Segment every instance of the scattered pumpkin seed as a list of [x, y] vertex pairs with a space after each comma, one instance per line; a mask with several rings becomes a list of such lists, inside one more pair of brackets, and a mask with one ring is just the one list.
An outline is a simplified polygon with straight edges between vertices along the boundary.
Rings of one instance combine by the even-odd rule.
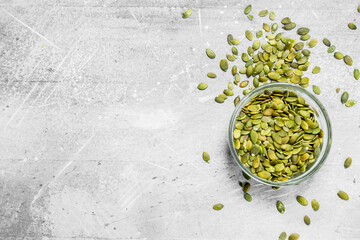
[[215, 78], [218, 76], [214, 73], [210, 72], [206, 75], [210, 78]]
[[281, 23], [285, 25], [286, 24], [291, 23], [291, 21], [289, 17], [286, 17], [282, 19], [281, 22]]
[[245, 200], [249, 202], [253, 201], [252, 200], [252, 197], [249, 193], [245, 192], [244, 195]]
[[360, 72], [359, 69], [355, 68], [354, 71], [354, 78], [357, 80], [359, 80], [360, 76]]
[[247, 16], [248, 12], [249, 14], [252, 9], [252, 5], [251, 4], [249, 5], [244, 9], [244, 12]]
[[327, 52], [329, 53], [333, 53], [336, 49], [336, 46], [332, 45], [328, 48]]
[[275, 12], [273, 11], [272, 10], [269, 14], [269, 19], [271, 20], [275, 20], [276, 16]]
[[210, 156], [207, 152], [203, 152], [202, 156], [204, 161], [207, 162], [211, 161], [210, 160]]
[[230, 89], [224, 89], [223, 92], [226, 96], [233, 96], [234, 94], [232, 90]]
[[315, 47], [318, 41], [317, 39], [314, 39], [310, 40], [310, 42], [308, 44], [309, 47], [311, 48]]
[[325, 46], [330, 47], [331, 45], [330, 39], [329, 41], [327, 38], [324, 38], [323, 41], [324, 45], [327, 45]]
[[308, 204], [308, 202], [306, 198], [302, 196], [297, 196], [296, 198], [299, 203], [304, 206], [307, 206]]
[[202, 83], [198, 84], [197, 88], [200, 90], [205, 90], [208, 86], [209, 85], [205, 83]]
[[265, 23], [263, 23], [263, 28], [266, 32], [270, 32], [271, 28], [269, 24]]
[[303, 28], [299, 28], [297, 31], [297, 34], [301, 35], [305, 35], [309, 33], [310, 30], [308, 28], [302, 27]]
[[232, 40], [234, 39], [232, 34], [228, 34], [227, 37], [227, 41], [229, 45], [232, 45]]
[[246, 180], [250, 180], [251, 179], [249, 175], [244, 172], [242, 172], [243, 176]]
[[282, 215], [285, 211], [285, 207], [283, 203], [282, 203], [279, 199], [276, 204], [277, 209]]
[[248, 14], [247, 16], [250, 21], [252, 21], [254, 17], [252, 16], [254, 15]]
[[351, 100], [347, 101], [345, 105], [346, 107], [350, 107], [354, 106], [357, 102], [354, 100]]
[[357, 28], [357, 26], [353, 23], [349, 23], [348, 25], [349, 29], [354, 30], [358, 29]]
[[250, 41], [252, 41], [253, 37], [253, 33], [252, 35], [251, 31], [247, 30], [246, 29], [245, 34], [246, 38]]
[[232, 39], [231, 42], [232, 45], [239, 45], [240, 44], [240, 40], [238, 39]]
[[228, 61], [226, 59], [222, 59], [220, 62], [220, 67], [225, 73], [228, 69]]
[[299, 239], [300, 235], [297, 233], [293, 233], [289, 236], [288, 240], [295, 240]]
[[349, 168], [351, 166], [352, 162], [352, 158], [350, 157], [346, 158], [346, 159], [344, 163], [344, 167], [346, 168]]
[[184, 19], [189, 17], [189, 15], [190, 17], [192, 13], [192, 9], [188, 9], [184, 11], [182, 15], [182, 16]]
[[285, 24], [283, 27], [284, 30], [291, 30], [295, 28], [296, 26], [296, 24], [292, 22]]
[[224, 103], [225, 99], [223, 97], [217, 96], [216, 98], [215, 96], [215, 101], [218, 103]]
[[347, 65], [351, 66], [353, 63], [353, 61], [351, 57], [347, 55], [344, 56], [344, 61]]
[[246, 182], [243, 188], [243, 190], [246, 194], [248, 192], [251, 186], [250, 183]]
[[228, 54], [226, 56], [229, 61], [235, 61], [236, 59], [236, 57], [234, 55]]
[[266, 17], [264, 16], [268, 15], [268, 10], [261, 10], [258, 15], [260, 17]]
[[321, 68], [319, 66], [315, 66], [312, 72], [314, 74], [316, 74], [320, 72]]
[[340, 190], [337, 194], [342, 200], [349, 200], [349, 197], [347, 193], [343, 191]]
[[279, 239], [277, 240], [286, 240], [287, 235], [285, 231], [283, 232], [279, 235]]
[[321, 91], [319, 87], [315, 85], [313, 85], [313, 92], [318, 95], [320, 95]]
[[339, 60], [344, 58], [344, 55], [343, 54], [339, 52], [335, 52], [334, 55], [335, 58]]
[[336, 93], [339, 93], [340, 92], [340, 88], [337, 88], [336, 91]]
[[239, 85], [242, 89], [243, 88], [247, 86], [249, 82], [250, 81], [244, 80], [246, 81], [242, 81]]
[[279, 24], [275, 23], [271, 25], [271, 32], [274, 33], [276, 32], [278, 28], [278, 25]]
[[263, 31], [262, 30], [258, 30], [256, 33], [256, 37], [259, 38], [263, 36]]
[[309, 216], [305, 215], [304, 218], [304, 222], [306, 225], [310, 225], [311, 221]]
[[315, 199], [313, 199], [311, 203], [312, 207], [314, 211], [318, 211], [320, 207], [320, 206], [319, 202]]
[[234, 55], [238, 55], [238, 51], [236, 47], [234, 45], [232, 48], [232, 52]]
[[208, 48], [207, 50], [206, 48], [206, 52], [207, 56], [211, 59], [213, 59], [217, 56], [216, 55], [213, 50], [212, 50]]
[[234, 99], [234, 103], [235, 107], [239, 104], [240, 100], [240, 96], [238, 96]]
[[341, 97], [341, 103], [344, 104], [348, 101], [349, 96], [348, 92], [345, 91], [345, 93], [344, 91]]
[[239, 182], [240, 187], [244, 188], [242, 187], [244, 187], [244, 183], [240, 181]]
[[307, 34], [303, 35], [299, 38], [303, 41], [306, 41], [310, 39], [311, 36]]
[[224, 206], [225, 205], [218, 203], [220, 204], [217, 204], [213, 205], [213, 209], [217, 211], [221, 210]]

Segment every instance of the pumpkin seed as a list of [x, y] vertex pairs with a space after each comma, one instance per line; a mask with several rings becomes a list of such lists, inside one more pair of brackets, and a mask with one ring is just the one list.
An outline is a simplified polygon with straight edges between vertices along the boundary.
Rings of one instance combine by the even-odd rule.
[[299, 239], [300, 235], [297, 233], [293, 233], [289, 236], [288, 240], [295, 240]]
[[339, 93], [340, 92], [340, 88], [337, 88], [336, 91], [336, 93]]
[[253, 201], [252, 200], [252, 197], [249, 193], [245, 192], [244, 195], [245, 200], [249, 202]]
[[292, 22], [285, 24], [283, 27], [284, 30], [291, 30], [295, 28], [296, 26], [296, 24]]
[[189, 15], [190, 17], [192, 13], [192, 9], [188, 9], [184, 11], [182, 15], [182, 16], [184, 19], [189, 17]]
[[275, 23], [271, 25], [271, 32], [274, 33], [276, 32], [278, 28], [278, 25], [279, 24]]
[[201, 83], [196, 87], [200, 90], [204, 90], [209, 86], [205, 83]]
[[264, 16], [268, 15], [268, 10], [261, 10], [258, 15], [260, 17], [266, 17]]
[[346, 168], [349, 168], [350, 167], [352, 162], [352, 158], [350, 157], [346, 158], [346, 159], [344, 163], [344, 167]]
[[355, 68], [357, 69], [354, 69], [354, 78], [357, 80], [359, 80], [360, 76], [360, 72], [359, 69]]
[[342, 200], [349, 200], [349, 197], [347, 193], [343, 191], [340, 190], [337, 194]]
[[256, 40], [253, 44], [252, 47], [254, 50], [258, 50], [259, 49], [261, 44], [260, 40]]
[[353, 23], [349, 23], [348, 25], [349, 29], [354, 30], [358, 29], [357, 28], [357, 26]]
[[339, 52], [335, 52], [334, 55], [335, 58], [339, 60], [339, 59], [343, 59], [344, 57], [344, 55], [343, 54]]
[[324, 38], [323, 41], [324, 45], [327, 45], [325, 46], [330, 47], [331, 45], [330, 39], [329, 41], [327, 38]]
[[227, 54], [226, 56], [229, 61], [235, 61], [236, 59], [234, 55]]
[[248, 85], [249, 81], [245, 80], [247, 81], [242, 81], [239, 86], [242, 88], [246, 87]]
[[259, 38], [263, 36], [263, 31], [262, 30], [258, 30], [256, 33], [256, 37]]
[[351, 107], [355, 105], [356, 103], [356, 101], [354, 100], [350, 100], [346, 102], [345, 106], [347, 107]]
[[214, 73], [210, 72], [206, 75], [210, 78], [215, 78], [218, 76]]
[[254, 17], [252, 16], [254, 15], [248, 14], [247, 16], [250, 21], [252, 21]]
[[246, 182], [243, 188], [243, 192], [247, 193], [249, 190], [251, 186], [250, 183], [247, 182], [247, 184]]
[[245, 34], [246, 38], [250, 41], [252, 41], [253, 37], [253, 33], [252, 35], [251, 31], [247, 30], [246, 29]]
[[316, 74], [320, 72], [321, 68], [319, 66], [315, 66], [312, 72], [314, 74]]
[[349, 96], [348, 92], [343, 92], [342, 96], [341, 97], [341, 103], [344, 104], [348, 101]]
[[271, 20], [275, 20], [276, 16], [275, 12], [273, 11], [272, 10], [269, 14], [269, 19]]
[[244, 12], [247, 16], [248, 12], [249, 14], [252, 9], [252, 5], [251, 4], [249, 5], [244, 9]]
[[279, 239], [277, 240], [286, 240], [287, 235], [285, 231], [283, 232], [279, 235]]
[[353, 63], [353, 61], [351, 57], [347, 55], [344, 56], [344, 61], [347, 65], [351, 66]]
[[282, 19], [281, 22], [281, 23], [285, 25], [286, 24], [291, 23], [291, 21], [289, 17], [286, 17]]
[[223, 97], [217, 96], [216, 98], [215, 96], [215, 101], [218, 103], [224, 103], [225, 99]]
[[297, 34], [301, 35], [305, 35], [309, 33], [310, 30], [308, 28], [302, 27], [303, 28], [299, 28], [297, 31]]
[[207, 56], [211, 59], [214, 59], [216, 56], [213, 50], [212, 50], [208, 48], [207, 50], [206, 48], [206, 52]]
[[315, 199], [313, 199], [311, 203], [312, 207], [314, 211], [318, 211], [320, 207], [320, 206], [319, 202]]
[[306, 41], [310, 39], [311, 36], [307, 34], [303, 35], [299, 38], [303, 41]]
[[228, 69], [228, 61], [226, 59], [222, 59], [220, 62], [220, 67], [225, 73]]
[[285, 212], [285, 208], [284, 204], [280, 201], [278, 200], [276, 204], [277, 210], [282, 214]]
[[235, 107], [239, 104], [240, 100], [240, 96], [238, 96], [234, 99], [234, 103]]
[[251, 179], [249, 175], [248, 175], [244, 172], [242, 172], [243, 176], [246, 180], [250, 180]]
[[309, 216], [305, 215], [304, 218], [304, 222], [306, 225], [310, 225], [311, 221]]
[[232, 52], [234, 55], [238, 55], [238, 51], [236, 47], [234, 45], [232, 48]]
[[319, 87], [315, 85], [313, 85], [313, 92], [318, 95], [322, 92], [321, 91]]
[[202, 156], [204, 161], [207, 162], [211, 161], [210, 160], [210, 156], [207, 152], [203, 152]]
[[225, 205], [218, 203], [220, 204], [217, 204], [213, 205], [213, 209], [217, 211], [221, 210], [224, 206]]
[[231, 42], [232, 45], [239, 45], [240, 44], [240, 40], [238, 39], [232, 39]]
[[299, 203], [304, 206], [307, 206], [308, 204], [308, 202], [306, 198], [302, 196], [297, 196], [296, 198]]
[[232, 42], [230, 42], [234, 39], [232, 34], [228, 34], [227, 37], [227, 41], [229, 45], [232, 45]]
[[266, 32], [270, 32], [271, 28], [269, 24], [263, 23], [263, 28]]
[[224, 89], [223, 92], [226, 96], [233, 96], [234, 94], [232, 90], [230, 89]]
[[308, 44], [309, 47], [311, 48], [315, 47], [318, 41], [317, 39], [314, 39], [310, 40], [310, 42]]
[[327, 52], [330, 53], [334, 52], [336, 49], [337, 48], [333, 45], [332, 45], [328, 48]]

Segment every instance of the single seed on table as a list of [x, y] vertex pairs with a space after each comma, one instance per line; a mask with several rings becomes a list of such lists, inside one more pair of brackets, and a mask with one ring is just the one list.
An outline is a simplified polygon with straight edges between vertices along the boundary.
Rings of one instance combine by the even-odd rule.
[[306, 225], [310, 225], [311, 221], [309, 216], [305, 215], [304, 218], [304, 222]]
[[211, 59], [214, 59], [216, 56], [213, 50], [212, 50], [208, 48], [207, 50], [206, 48], [206, 52], [207, 56]]
[[343, 191], [340, 190], [337, 194], [341, 199], [345, 200], [349, 200], [349, 197], [347, 193]]
[[300, 235], [297, 233], [293, 233], [289, 236], [288, 240], [295, 240], [299, 239]]
[[184, 19], [189, 17], [189, 15], [190, 17], [192, 13], [192, 9], [188, 9], [184, 11], [182, 15], [182, 16]]
[[239, 74], [237, 72], [234, 76], [235, 80], [234, 78], [234, 83], [238, 84], [240, 82], [241, 78]]
[[320, 72], [321, 68], [319, 66], [315, 66], [312, 72], [314, 74], [316, 74]]
[[336, 93], [339, 93], [340, 92], [340, 88], [337, 88], [336, 91]]
[[346, 107], [350, 107], [354, 106], [357, 102], [354, 100], [351, 100], [347, 101], [345, 105]]
[[256, 37], [259, 38], [263, 36], [263, 31], [262, 30], [258, 30], [256, 33]]
[[359, 80], [360, 76], [360, 72], [359, 69], [355, 68], [357, 69], [354, 69], [354, 78], [357, 80]]
[[254, 15], [248, 14], [247, 16], [250, 21], [252, 21], [254, 17], [252, 16]]
[[243, 175], [246, 180], [250, 180], [251, 179], [249, 175], [248, 175], [244, 172], [242, 172]]
[[345, 91], [342, 95], [341, 98], [341, 103], [344, 104], [348, 101], [349, 96], [348, 92]]
[[344, 55], [343, 54], [339, 52], [335, 52], [334, 55], [335, 58], [339, 60], [344, 58]]
[[200, 90], [204, 90], [209, 86], [205, 83], [201, 83], [196, 87]]
[[321, 91], [319, 87], [315, 85], [313, 85], [313, 92], [318, 95], [322, 92]]
[[246, 38], [250, 41], [252, 41], [253, 37], [253, 33], [252, 35], [251, 31], [247, 30], [246, 29], [245, 34]]
[[252, 5], [251, 4], [249, 5], [244, 9], [244, 12], [247, 16], [248, 12], [249, 14], [252, 9]]
[[232, 90], [230, 89], [225, 89], [224, 88], [223, 93], [228, 96], [233, 96], [234, 94]]
[[210, 78], [215, 78], [218, 76], [214, 73], [210, 72], [206, 75]]
[[246, 81], [242, 81], [239, 85], [242, 89], [243, 88], [247, 86], [249, 82], [250, 81], [244, 80]]
[[320, 206], [319, 202], [315, 199], [313, 199], [311, 203], [312, 207], [314, 211], [318, 211], [320, 207]]
[[242, 53], [242, 57], [241, 55], [242, 60], [246, 63], [248, 60], [249, 62], [249, 57], [246, 53]]
[[304, 206], [307, 206], [308, 204], [308, 202], [306, 198], [302, 196], [297, 196], [296, 198], [299, 203]]
[[219, 96], [217, 96], [216, 98], [215, 96], [215, 101], [218, 103], [224, 103], [224, 101], [225, 99]]
[[275, 20], [276, 16], [275, 12], [273, 11], [272, 10], [269, 14], [269, 19], [271, 20]]
[[236, 59], [234, 55], [227, 54], [226, 56], [229, 61], [235, 61]]
[[291, 21], [289, 17], [286, 17], [282, 19], [281, 22], [281, 23], [285, 25], [286, 24], [291, 23]]
[[353, 23], [349, 23], [348, 25], [349, 29], [354, 30], [358, 29], [357, 28], [357, 26]]
[[234, 65], [231, 70], [232, 75], [235, 76], [237, 73], [237, 67], [238, 66]]
[[246, 194], [248, 192], [251, 186], [250, 183], [246, 182], [243, 188], [243, 190]]
[[238, 96], [234, 99], [234, 103], [235, 107], [237, 106], [240, 101], [240, 97]]
[[207, 152], [203, 152], [202, 156], [204, 161], [207, 162], [211, 161], [210, 160], [210, 156]]
[[279, 239], [277, 240], [286, 240], [287, 235], [285, 231], [283, 232], [279, 235]]
[[327, 38], [324, 38], [323, 41], [324, 45], [327, 45], [325, 46], [330, 47], [331, 45], [330, 39], [329, 41]]
[[254, 50], [258, 50], [259, 49], [261, 44], [260, 40], [256, 40], [256, 42], [255, 40], [252, 46], [252, 47]]
[[277, 210], [282, 214], [285, 212], [285, 208], [284, 204], [280, 201], [278, 200], [276, 204]]
[[317, 39], [314, 39], [310, 40], [310, 42], [308, 44], [309, 47], [311, 48], [315, 47], [318, 41]]
[[240, 44], [240, 40], [238, 39], [232, 39], [231, 42], [232, 45], [239, 45]]
[[350, 157], [346, 158], [346, 159], [344, 163], [344, 167], [346, 168], [349, 168], [350, 167], [352, 162], [352, 158]]
[[347, 55], [344, 56], [344, 61], [347, 65], [351, 66], [353, 63], [353, 61], [351, 57]]
[[271, 32], [274, 33], [276, 32], [278, 28], [278, 25], [279, 24], [275, 23], [271, 25]]
[[218, 211], [222, 209], [224, 206], [225, 205], [218, 203], [220, 204], [217, 204], [213, 205], [213, 209]]
[[305, 35], [309, 33], [310, 30], [308, 28], [302, 27], [303, 28], [299, 28], [297, 31], [297, 34], [301, 35]]
[[238, 51], [236, 47], [234, 45], [232, 48], [232, 52], [234, 55], [238, 55]]
[[246, 201], [251, 202], [252, 200], [252, 196], [248, 193], [244, 193], [244, 197]]
[[227, 41], [229, 45], [232, 45], [232, 42], [230, 42], [234, 39], [232, 34], [228, 34], [227, 37]]
[[228, 63], [226, 59], [222, 59], [220, 62], [220, 67], [225, 73], [228, 69]]
[[258, 15], [258, 16], [262, 17], [266, 17], [264, 16], [268, 15], [268, 10], [261, 10]]
[[228, 89], [233, 90], [234, 87], [232, 83], [230, 81], [228, 84]]
[[244, 183], [240, 181], [239, 182], [240, 187], [243, 187], [244, 185]]
[[307, 34], [305, 35], [303, 35], [299, 38], [303, 41], [308, 41], [306, 40], [310, 39], [311, 36]]
[[266, 32], [270, 32], [271, 28], [269, 24], [265, 23], [263, 23], [263, 28]]
[[332, 45], [328, 48], [327, 52], [330, 53], [334, 52], [336, 50], [336, 46]]
[[296, 24], [292, 22], [285, 24], [283, 27], [284, 30], [291, 30], [295, 28], [296, 26]]

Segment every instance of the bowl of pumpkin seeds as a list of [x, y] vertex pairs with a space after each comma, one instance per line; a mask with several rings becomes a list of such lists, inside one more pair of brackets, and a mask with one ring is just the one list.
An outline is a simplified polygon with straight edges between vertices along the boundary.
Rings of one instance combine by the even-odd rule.
[[330, 119], [324, 107], [318, 99], [302, 87], [286, 83], [266, 84], [251, 91], [240, 101], [232, 115], [229, 127], [229, 145], [233, 157], [244, 173], [261, 183], [272, 186], [282, 186], [298, 184], [311, 177], [321, 168], [330, 152], [332, 135]]

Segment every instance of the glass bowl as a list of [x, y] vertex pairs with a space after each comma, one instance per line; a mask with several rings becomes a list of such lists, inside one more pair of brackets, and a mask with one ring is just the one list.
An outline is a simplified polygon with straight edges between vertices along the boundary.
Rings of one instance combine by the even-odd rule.
[[[296, 85], [284, 83], [273, 83], [269, 84], [266, 84], [251, 91], [243, 97], [235, 109], [230, 120], [229, 131], [229, 145], [232, 156], [240, 167], [242, 171], [255, 180], [263, 184], [280, 187], [281, 186], [296, 185], [308, 179], [318, 171], [324, 163], [330, 151], [332, 139], [332, 133], [330, 119], [324, 107], [318, 99], [312, 94], [307, 91], [302, 87]], [[286, 181], [280, 182], [274, 182], [261, 178], [256, 175], [251, 173], [250, 169], [241, 162], [238, 156], [237, 150], [234, 146], [233, 132], [235, 128], [235, 121], [241, 110], [253, 97], [264, 92], [266, 90], [272, 91], [275, 90], [285, 90], [295, 92], [298, 96], [302, 96], [313, 111], [320, 128], [323, 130], [324, 135], [320, 146], [321, 152], [318, 158], [312, 163], [307, 165], [307, 168], [305, 172], [292, 175], [291, 178]]]

